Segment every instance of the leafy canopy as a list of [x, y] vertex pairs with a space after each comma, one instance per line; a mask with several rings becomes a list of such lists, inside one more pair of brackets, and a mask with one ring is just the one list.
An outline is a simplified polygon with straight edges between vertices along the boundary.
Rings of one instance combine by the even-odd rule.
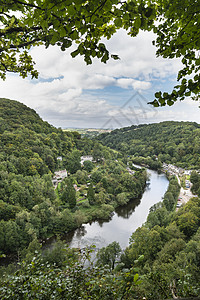
[[154, 24], [154, 30], [157, 35], [157, 39], [154, 43], [157, 48], [157, 55], [166, 58], [176, 58], [181, 57], [182, 59], [183, 68], [178, 73], [177, 79], [179, 83], [173, 90], [171, 94], [164, 92], [165, 93], [158, 92], [155, 94], [156, 100], [153, 102], [154, 106], [164, 106], [166, 103], [172, 106], [177, 99], [184, 100], [185, 97], [192, 96], [194, 100], [198, 100], [200, 91], [200, 58], [199, 54], [200, 46], [200, 2], [197, 0], [175, 0], [177, 1], [163, 0], [158, 12], [157, 19], [160, 24], [156, 27]]
[[7, 72], [15, 72], [20, 74], [24, 78], [30, 75], [34, 78], [38, 78], [38, 72], [34, 68], [34, 63], [28, 51], [32, 46], [45, 45], [47, 49], [51, 45], [56, 45], [60, 47], [63, 52], [68, 48], [72, 47], [71, 56], [83, 55], [86, 63], [91, 64], [94, 57], [98, 58], [105, 63], [111, 57], [114, 59], [119, 59], [118, 55], [114, 54], [110, 54], [102, 40], [102, 38], [110, 39], [113, 34], [120, 28], [125, 29], [130, 36], [136, 36], [140, 29], [149, 31], [153, 29], [158, 36], [154, 42], [157, 48], [157, 55], [167, 58], [182, 57], [184, 68], [178, 72], [178, 79], [180, 84], [175, 87], [171, 94], [158, 92], [155, 94], [156, 98], [153, 103], [156, 106], [171, 105], [178, 99], [182, 99], [193, 94], [198, 97], [199, 93], [199, 84], [200, 80], [199, 71], [200, 60], [198, 53], [200, 43], [199, 16], [200, 6], [199, 1], [195, 0], [180, 0], [174, 1], [164, 0], [129, 0], [125, 1], [111, 0], [95, 0], [91, 1], [85, 0], [65, 0], [61, 1], [49, 0], [2, 0], [0, 7], [0, 77], [5, 80]]

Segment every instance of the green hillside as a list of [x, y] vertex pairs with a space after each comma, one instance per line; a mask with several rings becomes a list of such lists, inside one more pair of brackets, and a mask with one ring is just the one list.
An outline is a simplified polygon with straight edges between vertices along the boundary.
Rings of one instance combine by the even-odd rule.
[[[199, 125], [195, 123], [166, 122], [157, 124], [134, 126], [113, 131], [112, 133], [102, 135], [99, 139], [113, 148], [121, 150], [125, 156], [98, 143], [81, 137], [77, 132], [70, 133], [57, 129], [45, 122], [32, 110], [20, 103], [6, 99], [0, 99], [1, 122], [0, 147], [0, 257], [15, 255], [20, 263], [19, 265], [13, 264], [0, 269], [0, 289], [0, 299], [93, 299], [106, 300], [131, 299], [164, 300], [176, 297], [197, 297], [200, 292], [200, 274], [199, 270], [200, 258], [200, 200], [197, 196], [190, 200], [176, 212], [176, 205], [180, 187], [175, 176], [169, 177], [169, 185], [163, 201], [152, 206], [146, 223], [132, 234], [128, 247], [122, 252], [118, 243], [114, 242], [97, 252], [96, 261], [90, 257], [91, 249], [70, 249], [59, 240], [50, 251], [42, 252], [40, 242], [49, 237], [68, 232], [86, 222], [99, 219], [108, 219], [116, 206], [127, 204], [130, 199], [138, 198], [144, 190], [147, 177], [144, 169], [127, 170], [126, 160], [128, 155], [143, 155], [145, 159], [150, 155], [153, 161], [169, 161], [173, 160], [177, 164], [190, 166], [189, 158], [193, 159], [193, 166], [199, 166]], [[53, 172], [66, 168], [70, 173], [54, 188], [52, 182]], [[191, 179], [195, 193], [199, 188], [199, 173], [192, 172]], [[93, 155], [94, 161], [86, 160], [81, 167], [80, 155]]]
[[34, 110], [21, 103], [16, 101], [3, 98], [0, 98], [0, 123], [1, 121], [0, 133], [2, 133], [7, 130], [8, 131], [12, 131], [24, 125], [27, 129], [32, 130], [38, 133], [43, 132], [47, 133], [51, 131], [52, 131], [53, 126], [52, 126], [46, 122], [44, 122]]
[[200, 125], [193, 122], [178, 122], [169, 121], [156, 124], [140, 125], [117, 129], [108, 134], [103, 134], [97, 137], [98, 140], [102, 142], [102, 144], [130, 155], [146, 157], [150, 156], [153, 157], [161, 162], [171, 163], [184, 168], [200, 168]]
[[[0, 99], [0, 116], [1, 120], [0, 127], [0, 254], [20, 255], [29, 244], [39, 239], [43, 240], [58, 234], [62, 234], [78, 227], [83, 223], [98, 219], [109, 219], [115, 207], [127, 203], [130, 199], [139, 197], [143, 192], [146, 182], [146, 170], [136, 170], [133, 175], [129, 174], [127, 167], [120, 159], [116, 160], [118, 154], [97, 142], [82, 137], [76, 132], [65, 132], [50, 125], [42, 120], [35, 111], [18, 102], [7, 99]], [[81, 165], [81, 155], [92, 156], [94, 162], [87, 160]], [[55, 170], [57, 173], [53, 178]]]
[[[63, 133], [61, 129], [57, 129], [46, 122], [43, 121], [35, 111], [16, 101], [0, 98], [0, 129], [1, 139], [0, 143], [1, 155], [1, 169], [5, 171], [8, 170], [16, 174], [31, 175], [41, 175], [52, 172], [57, 168], [59, 163], [57, 157], [62, 155], [66, 156], [67, 153], [72, 150], [74, 144], [76, 144], [77, 140], [80, 136], [75, 136], [71, 133]], [[8, 164], [4, 164], [6, 160]]]
[[[60, 218], [56, 212], [57, 200], [52, 181], [52, 175], [55, 170], [66, 168], [67, 159], [72, 150], [78, 148], [78, 141], [81, 137], [77, 134], [65, 133], [60, 129], [57, 129], [42, 120], [35, 111], [16, 101], [1, 98], [0, 101], [0, 253], [15, 253], [22, 250], [33, 240], [37, 238], [45, 238], [56, 231], [57, 226], [54, 221], [61, 222], [62, 214]], [[68, 227], [73, 228], [75, 224], [71, 223]], [[62, 161], [56, 158], [62, 157]], [[69, 212], [68, 218], [72, 217]], [[66, 224], [64, 227], [66, 231]]]

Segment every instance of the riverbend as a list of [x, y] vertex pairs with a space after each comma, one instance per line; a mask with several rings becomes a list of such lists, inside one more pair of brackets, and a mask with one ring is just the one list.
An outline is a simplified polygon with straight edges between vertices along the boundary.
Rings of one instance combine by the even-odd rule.
[[168, 180], [163, 173], [159, 174], [155, 171], [147, 169], [150, 176], [150, 180], [141, 198], [136, 200], [130, 201], [126, 206], [118, 207], [115, 212], [111, 220], [107, 222], [99, 222], [97, 221], [90, 224], [84, 224], [78, 229], [73, 232], [66, 235], [65, 238], [70, 247], [76, 247], [83, 248], [92, 244], [96, 245], [97, 249], [101, 248], [106, 246], [114, 241], [117, 241], [123, 249], [128, 245], [131, 234], [146, 221], [149, 211], [150, 207], [155, 204], [162, 200], [162, 198], [168, 187]]

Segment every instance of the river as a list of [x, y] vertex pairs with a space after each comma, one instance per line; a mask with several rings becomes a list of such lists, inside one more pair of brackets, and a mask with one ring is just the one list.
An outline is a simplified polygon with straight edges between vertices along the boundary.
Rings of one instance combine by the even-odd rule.
[[153, 205], [161, 201], [163, 196], [167, 189], [168, 185], [168, 180], [164, 174], [159, 174], [155, 171], [147, 169], [148, 173], [150, 176], [150, 182], [148, 183], [146, 188], [141, 199], [131, 201], [125, 206], [117, 208], [111, 220], [107, 222], [99, 222], [97, 221], [90, 224], [83, 224], [83, 226], [72, 233], [68, 234], [65, 238], [70, 247], [77, 247], [81, 248], [95, 244], [97, 249], [98, 249], [106, 246], [114, 241], [118, 241], [123, 250], [128, 245], [131, 234], [146, 221], [149, 212], [149, 208]]
[[[84, 248], [84, 247], [92, 245], [96, 245], [96, 250], [106, 246], [114, 241], [118, 241], [122, 249], [126, 248], [129, 243], [129, 239], [132, 233], [146, 221], [149, 212], [149, 208], [153, 205], [161, 201], [163, 196], [167, 189], [169, 181], [163, 173], [159, 174], [155, 171], [147, 169], [148, 173], [150, 176], [150, 180], [146, 187], [141, 199], [137, 199], [130, 201], [127, 205], [117, 208], [111, 220], [107, 222], [104, 221], [100, 222], [97, 221], [90, 224], [84, 224], [78, 229], [61, 238], [68, 243], [71, 248], [74, 247]], [[44, 249], [51, 248], [55, 242], [55, 238], [53, 238], [48, 241], [44, 244]], [[1, 264], [6, 265], [13, 262], [8, 258], [2, 260]]]

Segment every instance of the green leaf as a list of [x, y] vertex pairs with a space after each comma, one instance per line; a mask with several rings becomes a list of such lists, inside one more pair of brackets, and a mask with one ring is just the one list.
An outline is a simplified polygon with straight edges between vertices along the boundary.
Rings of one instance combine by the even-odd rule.
[[74, 30], [70, 36], [72, 39], [73, 40], [74, 40], [78, 39], [79, 35], [78, 36], [78, 31], [76, 30]]
[[161, 92], [156, 92], [155, 95], [156, 98], [160, 98], [161, 96]]
[[120, 18], [118, 18], [114, 20], [114, 23], [116, 27], [121, 27], [122, 25], [122, 19]]
[[163, 95], [164, 98], [167, 98], [168, 97], [168, 93], [164, 92]]
[[165, 99], [161, 98], [159, 98], [159, 103], [160, 101], [161, 106], [165, 106]]
[[68, 48], [72, 45], [72, 41], [68, 39], [65, 39], [62, 46], [66, 48]]
[[48, 26], [48, 22], [46, 20], [42, 20], [41, 23], [40, 23], [43, 29], [43, 30], [47, 28]]
[[112, 8], [112, 2], [110, 0], [106, 0], [108, 1], [105, 1], [104, 8], [106, 11], [110, 11]]
[[52, 37], [52, 38], [50, 42], [50, 44], [55, 45], [56, 42], [58, 41], [57, 34], [54, 34]]
[[191, 95], [191, 91], [189, 91], [185, 93], [186, 98], [187, 97]]
[[144, 255], [140, 255], [138, 259], [139, 263], [140, 262], [144, 260]]
[[73, 4], [69, 6], [68, 5], [67, 10], [68, 14], [73, 16], [76, 12], [76, 11]]
[[77, 50], [73, 51], [71, 54], [72, 58], [76, 57], [79, 53], [79, 51]]
[[149, 104], [153, 105], [155, 107], [159, 107], [160, 106], [158, 101], [156, 100], [153, 101], [148, 103]]
[[138, 282], [137, 281], [139, 277], [139, 274], [138, 273], [134, 275], [134, 282]]
[[111, 57], [115, 60], [119, 60], [121, 58], [117, 55], [112, 54]]
[[66, 35], [66, 31], [64, 27], [61, 27], [59, 31], [61, 37], [65, 37]]
[[90, 57], [89, 56], [85, 56], [85, 58], [84, 59], [87, 65], [92, 64], [92, 61]]
[[172, 106], [174, 103], [175, 102], [171, 100], [167, 100], [167, 104], [170, 106]]
[[140, 17], [137, 17], [134, 22], [134, 26], [137, 28], [140, 28], [141, 24], [141, 20]]

